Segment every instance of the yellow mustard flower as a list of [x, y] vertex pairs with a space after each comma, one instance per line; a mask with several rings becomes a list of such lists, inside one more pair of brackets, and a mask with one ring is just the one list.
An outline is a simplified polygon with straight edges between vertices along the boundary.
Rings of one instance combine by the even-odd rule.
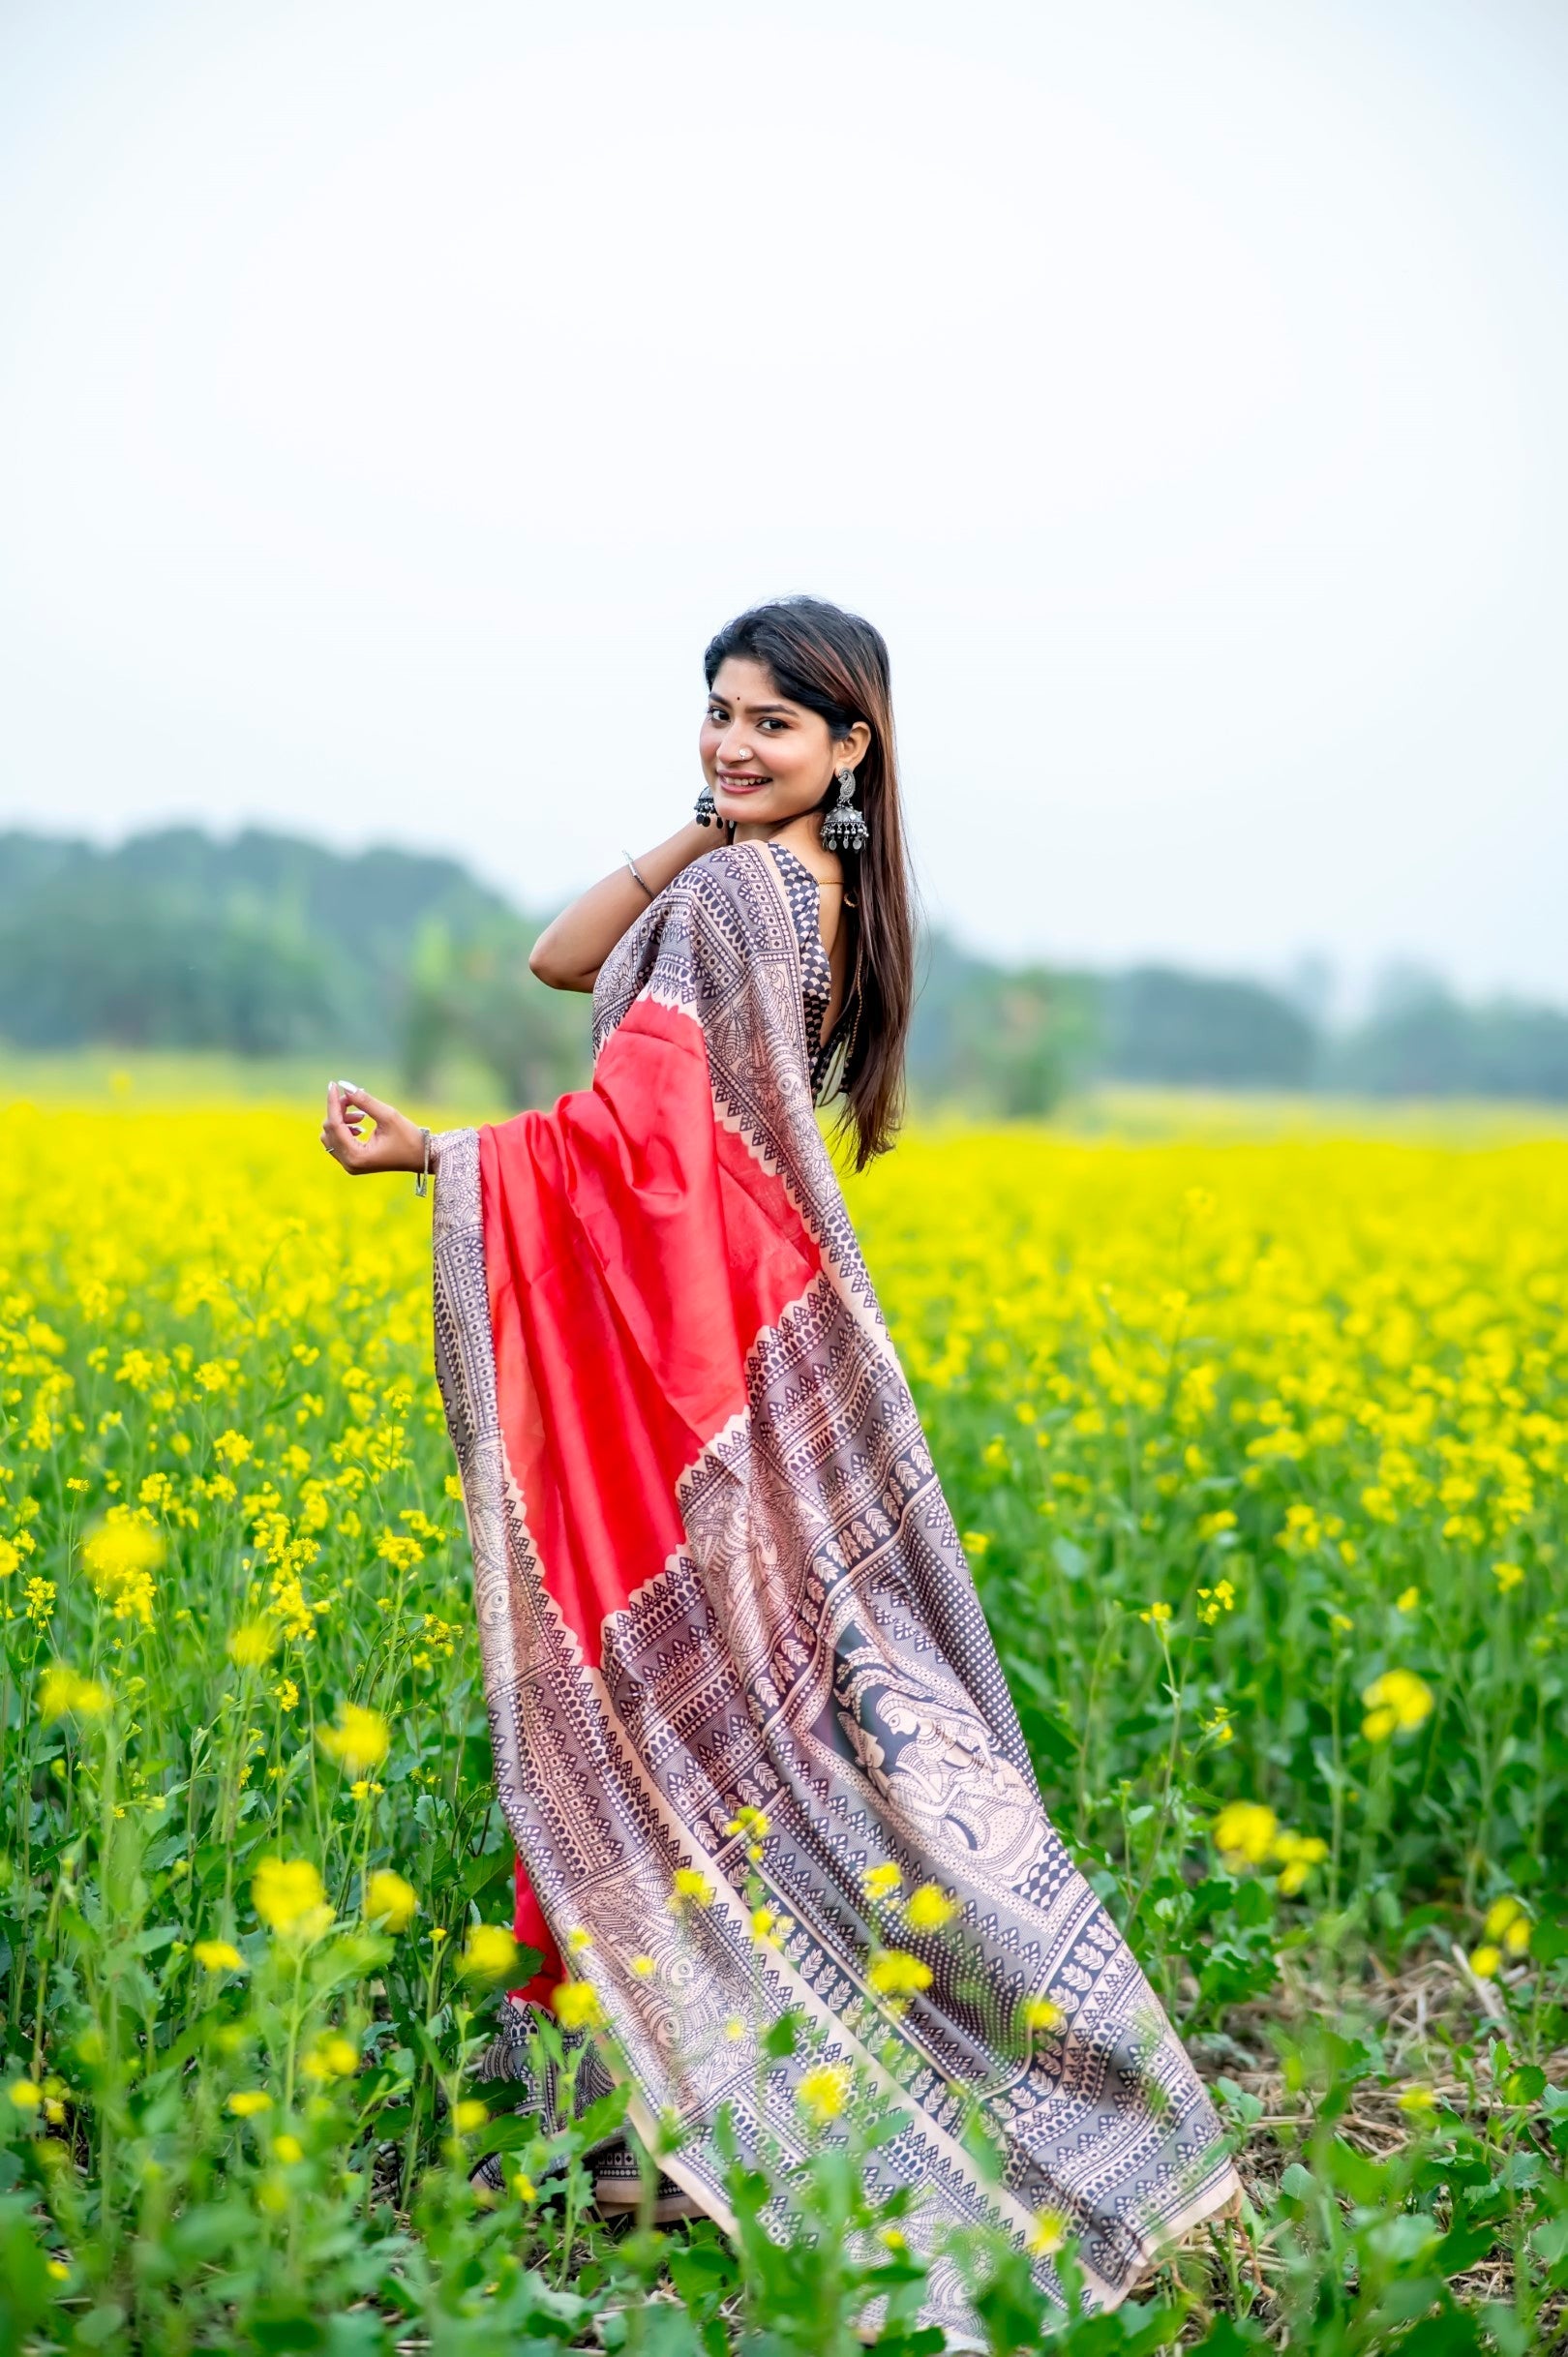
[[1227, 1865], [1235, 1870], [1244, 1864], [1258, 1865], [1268, 1858], [1278, 1831], [1278, 1821], [1275, 1811], [1263, 1804], [1243, 1799], [1226, 1804], [1215, 1822], [1214, 1839]]
[[1401, 1667], [1385, 1673], [1363, 1689], [1362, 1699], [1368, 1712], [1363, 1721], [1363, 1734], [1372, 1742], [1386, 1741], [1395, 1732], [1414, 1730], [1432, 1714], [1435, 1702], [1431, 1688], [1418, 1675]]
[[340, 1706], [335, 1724], [317, 1737], [322, 1748], [350, 1775], [358, 1778], [386, 1760], [390, 1746], [390, 1727], [382, 1713], [347, 1701]]
[[418, 1911], [418, 1897], [412, 1887], [402, 1877], [390, 1869], [373, 1871], [366, 1883], [362, 1910], [368, 1921], [379, 1923], [395, 1935], [406, 1930]]
[[885, 1951], [872, 1957], [867, 1968], [867, 1978], [873, 1989], [884, 1995], [902, 1997], [920, 1992], [931, 1985], [933, 1976], [930, 1967], [910, 1953], [897, 1949]]
[[252, 1899], [259, 1919], [274, 1931], [286, 1936], [317, 1937], [330, 1925], [332, 1916], [317, 1868], [310, 1860], [265, 1858], [259, 1862], [252, 1884]]
[[1047, 2208], [1038, 2213], [1028, 2245], [1031, 2254], [1038, 2256], [1050, 2256], [1061, 2249], [1066, 2238], [1068, 2221], [1061, 2212]]
[[226, 1648], [230, 1659], [241, 1669], [263, 1667], [277, 1649], [278, 1638], [276, 1630], [265, 1620], [253, 1620], [240, 1625], [229, 1636]]
[[498, 1981], [512, 1972], [517, 1960], [517, 1943], [511, 1931], [499, 1925], [478, 1924], [469, 1928], [460, 1959], [460, 1969], [466, 1978], [481, 1981]]
[[850, 2069], [840, 2065], [822, 2065], [804, 2073], [797, 2088], [797, 2100], [799, 2106], [816, 2125], [824, 2126], [842, 2115], [848, 2103], [853, 2084]]
[[596, 1990], [590, 1982], [576, 1980], [558, 1984], [552, 1993], [552, 2005], [561, 2026], [570, 2031], [594, 2031], [604, 2026], [604, 2017]]
[[196, 1961], [206, 1973], [240, 1972], [248, 1969], [244, 1958], [239, 1949], [230, 1942], [219, 1939], [196, 1941], [192, 1952]]
[[39, 1687], [39, 1711], [46, 1722], [68, 1714], [90, 1718], [105, 1716], [112, 1707], [112, 1696], [102, 1682], [83, 1677], [64, 1664], [52, 1663], [44, 1671]]
[[957, 1913], [957, 1903], [935, 1883], [927, 1883], [917, 1887], [903, 1906], [904, 1919], [914, 1931], [926, 1933], [938, 1931], [950, 1923]]

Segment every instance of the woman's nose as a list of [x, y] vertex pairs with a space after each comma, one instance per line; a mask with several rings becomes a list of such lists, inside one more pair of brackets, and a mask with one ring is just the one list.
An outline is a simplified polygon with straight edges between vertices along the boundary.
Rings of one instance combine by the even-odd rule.
[[739, 725], [735, 725], [721, 738], [717, 750], [717, 758], [725, 767], [737, 767], [753, 757], [747, 734]]

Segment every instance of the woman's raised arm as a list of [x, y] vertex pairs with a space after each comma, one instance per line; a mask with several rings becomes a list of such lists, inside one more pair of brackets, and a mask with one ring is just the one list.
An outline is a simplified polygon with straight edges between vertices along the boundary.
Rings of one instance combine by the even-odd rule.
[[697, 858], [725, 839], [725, 831], [700, 827], [694, 819], [654, 849], [638, 855], [636, 864], [641, 883], [626, 863], [581, 893], [539, 936], [528, 954], [531, 973], [554, 989], [590, 992], [605, 958], [657, 893]]

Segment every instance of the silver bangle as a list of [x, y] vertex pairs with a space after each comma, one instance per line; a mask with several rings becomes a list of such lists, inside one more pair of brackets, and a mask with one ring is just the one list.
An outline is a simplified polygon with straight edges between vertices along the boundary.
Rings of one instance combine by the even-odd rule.
[[431, 1151], [432, 1137], [429, 1128], [422, 1128], [423, 1147], [423, 1165], [415, 1180], [415, 1195], [422, 1197], [427, 1194], [431, 1166]]
[[625, 866], [650, 900], [656, 896], [641, 873], [629, 852], [623, 851], [622, 855]]

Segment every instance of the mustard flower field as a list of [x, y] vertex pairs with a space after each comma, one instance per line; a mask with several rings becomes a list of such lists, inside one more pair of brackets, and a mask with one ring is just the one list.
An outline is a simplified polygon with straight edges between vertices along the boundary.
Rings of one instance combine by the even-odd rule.
[[[61, 1102], [9, 1107], [0, 1243], [0, 2350], [647, 2351], [654, 2357], [935, 2351], [896, 2216], [866, 2201], [835, 2089], [802, 2080], [820, 2149], [788, 2185], [737, 2168], [737, 2229], [598, 2218], [581, 2155], [624, 2100], [557, 2129], [473, 2069], [520, 1962], [509, 1933], [510, 1854], [492, 1794], [463, 1524], [429, 1358], [429, 1210], [405, 1179], [347, 1183], [318, 1151], [314, 1110], [145, 1111]], [[1070, 2296], [1059, 2311], [1005, 2248], [965, 2254], [991, 2350], [1523, 2351], [1568, 2345], [1568, 1748], [1563, 1648], [1568, 1502], [1568, 1144], [1312, 1135], [1212, 1143], [964, 1132], [917, 1134], [850, 1190], [858, 1224], [926, 1421], [1054, 1815], [1212, 2080], [1250, 2190], [1244, 2214], [1200, 2235], [1112, 2317], [1075, 2313], [1070, 2236], [1040, 2219]], [[553, 2050], [569, 2079], [592, 2016], [568, 1998]]]

